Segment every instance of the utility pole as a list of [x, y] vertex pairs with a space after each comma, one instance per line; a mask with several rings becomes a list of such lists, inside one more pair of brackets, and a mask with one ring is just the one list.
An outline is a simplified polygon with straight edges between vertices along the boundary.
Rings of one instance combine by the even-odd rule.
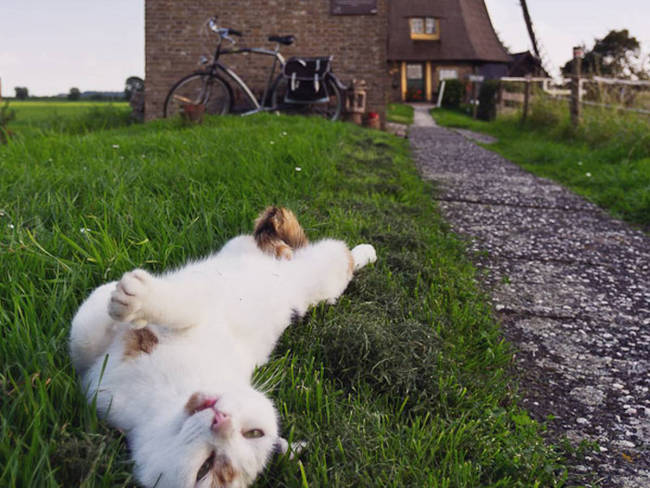
[[532, 22], [527, 5], [526, 0], [519, 0], [522, 8], [524, 18], [529, 36], [530, 37], [534, 52], [538, 59], [541, 59], [537, 41], [533, 28]]

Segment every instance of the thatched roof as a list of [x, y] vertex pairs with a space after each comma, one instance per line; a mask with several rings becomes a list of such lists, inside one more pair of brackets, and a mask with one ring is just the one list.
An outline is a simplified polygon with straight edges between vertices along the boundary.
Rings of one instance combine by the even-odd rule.
[[[510, 58], [495, 33], [483, 0], [390, 0], [388, 60], [419, 61], [462, 61], [485, 62], [510, 62]], [[411, 17], [434, 17], [440, 19], [440, 40], [411, 40], [408, 19]]]

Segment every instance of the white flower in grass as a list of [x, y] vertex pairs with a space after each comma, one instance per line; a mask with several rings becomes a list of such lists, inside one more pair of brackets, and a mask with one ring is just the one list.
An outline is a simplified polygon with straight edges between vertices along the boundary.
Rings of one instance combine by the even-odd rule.
[[5, 216], [5, 212], [4, 209], [0, 209], [0, 217], [1, 217]]
[[299, 172], [303, 170], [302, 169], [301, 167], [295, 167], [295, 171]]
[[83, 227], [81, 228], [80, 229], [80, 233], [84, 234], [92, 232], [90, 231], [92, 230], [84, 227]]
[[117, 144], [113, 144], [112, 147], [114, 149], [119, 149], [120, 146]]
[[588, 173], [585, 173], [585, 176], [589, 178], [592, 176], [590, 172], [586, 172]]
[[287, 136], [287, 132], [286, 131], [282, 131], [281, 134], [283, 136]]
[[8, 224], [7, 226], [9, 229], [13, 229], [16, 227], [12, 224]]
[[271, 146], [272, 145], [276, 143], [274, 141], [270, 141]]
[[578, 161], [577, 165], [578, 164], [580, 166], [582, 166], [583, 162], [582, 161]]

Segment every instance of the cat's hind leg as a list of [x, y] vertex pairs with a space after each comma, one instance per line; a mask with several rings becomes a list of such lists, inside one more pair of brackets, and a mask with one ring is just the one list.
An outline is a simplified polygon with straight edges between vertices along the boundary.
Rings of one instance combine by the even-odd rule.
[[292, 265], [296, 271], [295, 280], [295, 295], [305, 297], [305, 306], [297, 310], [302, 314], [308, 307], [324, 300], [333, 305], [343, 292], [352, 278], [354, 272], [366, 265], [376, 261], [376, 254], [372, 245], [364, 244], [356, 247], [351, 251], [343, 241], [329, 239], [324, 239], [296, 252]]
[[376, 252], [373, 246], [369, 244], [362, 244], [357, 246], [351, 250], [351, 254], [354, 262], [353, 269], [355, 272], [368, 264], [373, 263], [377, 260]]
[[72, 321], [69, 344], [71, 357], [75, 368], [81, 373], [91, 366], [97, 359], [105, 354], [117, 331], [117, 325], [108, 313], [108, 305], [112, 292], [115, 288], [115, 281], [101, 286], [94, 290], [88, 298], [83, 302]]

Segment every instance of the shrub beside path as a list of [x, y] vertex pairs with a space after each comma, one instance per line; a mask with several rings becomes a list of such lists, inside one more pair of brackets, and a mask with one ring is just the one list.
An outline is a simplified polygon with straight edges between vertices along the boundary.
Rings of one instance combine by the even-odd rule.
[[570, 458], [569, 485], [636, 488], [650, 487], [650, 237], [613, 218], [597, 207], [555, 183], [533, 175], [457, 133], [435, 126], [428, 112], [429, 107], [416, 107], [414, 122], [408, 134], [421, 175], [437, 183], [440, 210], [454, 231], [468, 238], [470, 251], [475, 251], [477, 264], [486, 270], [485, 283], [508, 340], [513, 344], [524, 405], [538, 421], [547, 422], [553, 442], [567, 438], [574, 448], [586, 441]]

